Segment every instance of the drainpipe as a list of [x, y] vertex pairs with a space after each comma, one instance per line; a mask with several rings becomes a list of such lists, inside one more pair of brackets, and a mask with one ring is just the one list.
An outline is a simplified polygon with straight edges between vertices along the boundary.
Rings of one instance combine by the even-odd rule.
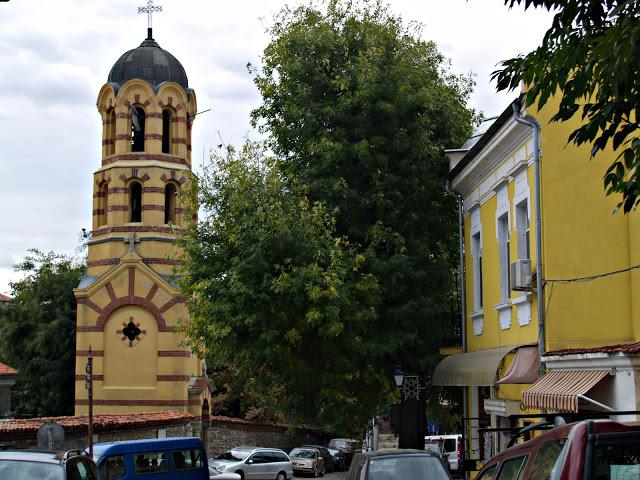
[[[446, 180], [445, 186], [448, 193], [457, 199], [458, 207], [459, 237], [459, 255], [460, 295], [461, 329], [461, 340], [463, 353], [467, 351], [466, 338], [466, 292], [465, 285], [466, 277], [465, 273], [464, 244], [464, 216], [463, 218], [464, 209], [463, 198], [459, 193], [453, 190], [450, 180]], [[462, 454], [461, 460], [464, 466], [466, 456], [466, 424], [468, 416], [468, 396], [467, 387], [463, 387], [463, 403]], [[463, 478], [468, 478], [465, 470]]]
[[[536, 278], [538, 325], [538, 347], [540, 360], [545, 350], [545, 334], [544, 311], [543, 285], [542, 254], [541, 217], [540, 174], [540, 140], [539, 135], [540, 127], [536, 119], [529, 115], [522, 117], [520, 102], [514, 102], [512, 106], [515, 118], [517, 122], [532, 128], [534, 148], [534, 173], [535, 195], [536, 223]], [[540, 372], [541, 376], [545, 374], [543, 363], [540, 361]]]

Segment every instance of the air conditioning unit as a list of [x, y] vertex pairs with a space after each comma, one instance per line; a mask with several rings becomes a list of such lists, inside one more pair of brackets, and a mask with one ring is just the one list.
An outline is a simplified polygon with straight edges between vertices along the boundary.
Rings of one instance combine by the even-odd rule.
[[531, 259], [519, 259], [510, 264], [510, 284], [511, 290], [520, 291], [531, 291], [532, 289]]

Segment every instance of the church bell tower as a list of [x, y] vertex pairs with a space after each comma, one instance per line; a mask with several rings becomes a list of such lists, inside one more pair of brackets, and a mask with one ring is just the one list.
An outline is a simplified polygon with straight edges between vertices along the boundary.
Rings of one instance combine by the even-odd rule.
[[147, 38], [136, 48], [126, 52], [115, 63], [98, 95], [97, 106], [103, 125], [101, 164], [93, 176], [93, 226], [88, 248], [88, 271], [75, 291], [78, 305], [77, 317], [75, 414], [87, 414], [88, 396], [85, 387], [85, 366], [90, 347], [93, 360], [93, 412], [110, 414], [174, 410], [200, 415], [208, 407], [212, 384], [206, 376], [204, 363], [185, 346], [176, 326], [190, 315], [172, 272], [179, 263], [176, 236], [185, 225], [185, 212], [180, 194], [193, 179], [191, 168], [191, 127], [197, 108], [195, 91], [189, 88], [186, 72], [180, 62], [154, 40], [149, 27]]

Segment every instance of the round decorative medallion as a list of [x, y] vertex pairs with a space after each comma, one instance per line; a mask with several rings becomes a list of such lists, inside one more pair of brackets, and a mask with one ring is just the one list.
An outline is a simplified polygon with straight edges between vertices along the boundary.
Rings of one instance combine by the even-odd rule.
[[133, 317], [130, 317], [129, 323], [123, 322], [123, 328], [116, 331], [116, 333], [120, 338], [123, 342], [128, 343], [128, 347], [133, 347], [143, 339], [146, 333], [146, 330], [141, 330], [139, 322], [134, 322]]

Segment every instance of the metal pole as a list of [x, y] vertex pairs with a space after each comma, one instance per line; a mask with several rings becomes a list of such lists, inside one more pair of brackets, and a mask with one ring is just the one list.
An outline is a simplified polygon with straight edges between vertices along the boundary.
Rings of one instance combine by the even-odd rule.
[[[536, 223], [536, 282], [538, 329], [538, 347], [540, 359], [545, 351], [545, 332], [544, 309], [543, 284], [543, 260], [541, 226], [541, 204], [540, 181], [540, 140], [539, 133], [540, 127], [536, 119], [529, 115], [523, 117], [521, 111], [521, 106], [519, 102], [514, 102], [512, 106], [515, 120], [519, 123], [528, 126], [532, 128], [534, 149], [534, 173], [535, 195]], [[540, 361], [540, 375], [543, 376], [545, 372], [544, 362]]]
[[88, 358], [86, 366], [86, 387], [88, 391], [88, 435], [89, 453], [90, 457], [93, 457], [93, 387], [92, 373], [93, 365], [93, 360], [91, 346], [89, 346], [89, 351]]

